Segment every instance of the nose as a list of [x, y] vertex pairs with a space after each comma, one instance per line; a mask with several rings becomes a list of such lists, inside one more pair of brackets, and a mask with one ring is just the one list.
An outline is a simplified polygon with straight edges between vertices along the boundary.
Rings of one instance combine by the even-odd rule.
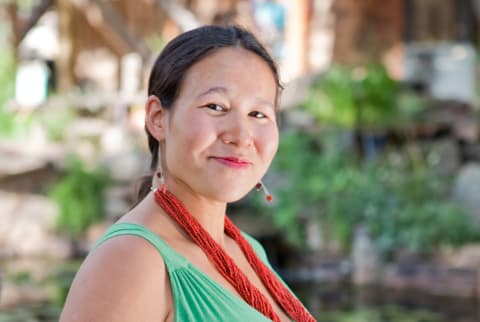
[[221, 136], [221, 139], [224, 144], [232, 144], [238, 147], [243, 147], [250, 148], [253, 144], [253, 135], [251, 127], [248, 123], [248, 120], [238, 116], [234, 117], [231, 117], [229, 121], [225, 120], [226, 126]]

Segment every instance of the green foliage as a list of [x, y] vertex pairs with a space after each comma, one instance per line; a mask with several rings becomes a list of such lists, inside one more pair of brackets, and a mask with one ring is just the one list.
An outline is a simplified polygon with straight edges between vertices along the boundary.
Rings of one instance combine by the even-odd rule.
[[6, 276], [6, 280], [7, 280], [17, 285], [24, 285], [33, 284], [32, 279], [31, 272], [25, 271], [20, 271], [18, 272], [12, 273]]
[[76, 158], [70, 159], [66, 176], [60, 181], [53, 186], [49, 194], [53, 200], [57, 203], [60, 209], [60, 213], [57, 222], [57, 228], [62, 231], [66, 232], [75, 237], [81, 234], [90, 225], [103, 219], [104, 215], [104, 190], [110, 182], [109, 176], [103, 171], [98, 169], [90, 171]]
[[399, 85], [388, 74], [386, 69], [382, 65], [374, 64], [365, 67], [348, 68], [339, 66], [333, 66], [324, 73], [313, 85], [307, 98], [302, 105], [321, 122], [326, 122], [352, 129], [378, 129], [397, 121], [397, 100], [399, 96]]
[[276, 206], [273, 217], [276, 224], [285, 231], [290, 240], [298, 245], [304, 242], [302, 217], [313, 218], [323, 228], [322, 235], [340, 241], [346, 250], [350, 247], [354, 230], [360, 224], [365, 224], [373, 236], [384, 255], [391, 255], [396, 249], [403, 248], [416, 252], [430, 252], [441, 245], [458, 245], [465, 242], [479, 239], [478, 233], [473, 230], [465, 213], [448, 199], [448, 180], [440, 176], [419, 156], [408, 158], [392, 153], [379, 161], [355, 164], [353, 154], [346, 149], [342, 149], [338, 134], [328, 132], [312, 134], [296, 132], [283, 134], [278, 152], [272, 168], [289, 182], [276, 191]]
[[42, 304], [28, 304], [18, 305], [13, 307], [7, 308], [3, 308], [0, 311], [0, 322], [29, 322], [52, 321], [58, 321], [60, 314], [61, 309], [59, 308], [48, 305]]

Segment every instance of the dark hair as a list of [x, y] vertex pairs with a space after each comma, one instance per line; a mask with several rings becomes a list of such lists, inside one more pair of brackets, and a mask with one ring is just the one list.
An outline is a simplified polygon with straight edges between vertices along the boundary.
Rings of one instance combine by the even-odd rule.
[[[270, 68], [277, 84], [276, 106], [278, 103], [279, 94], [282, 88], [279, 77], [276, 65], [272, 58], [267, 51], [255, 37], [252, 33], [238, 26], [203, 26], [181, 34], [168, 43], [157, 58], [155, 62], [149, 78], [148, 87], [148, 95], [154, 95], [158, 97], [164, 108], [171, 108], [178, 95], [184, 78], [189, 69], [196, 63], [209, 54], [218, 49], [228, 47], [240, 47], [254, 53], [264, 60]], [[149, 132], [145, 126], [148, 139], [148, 144], [151, 155], [150, 169], [154, 172], [157, 167], [158, 161], [159, 143]], [[138, 202], [147, 195], [151, 185], [152, 175], [143, 177], [138, 190]]]

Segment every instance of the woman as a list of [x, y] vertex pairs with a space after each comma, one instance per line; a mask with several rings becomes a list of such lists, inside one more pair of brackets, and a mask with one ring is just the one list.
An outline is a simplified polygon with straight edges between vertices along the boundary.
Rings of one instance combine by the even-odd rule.
[[274, 63], [266, 51], [250, 33], [238, 27], [224, 27], [206, 26], [184, 33], [167, 44], [155, 63], [149, 81], [145, 126], [152, 158], [151, 168], [154, 174], [145, 181], [140, 191], [140, 202], [111, 227], [84, 262], [73, 282], [60, 321], [280, 321], [315, 321], [272, 271], [262, 247], [254, 239], [238, 231], [225, 214], [227, 203], [238, 200], [255, 187], [267, 170], [278, 147], [278, 130], [276, 118], [276, 109], [280, 87], [278, 74]]

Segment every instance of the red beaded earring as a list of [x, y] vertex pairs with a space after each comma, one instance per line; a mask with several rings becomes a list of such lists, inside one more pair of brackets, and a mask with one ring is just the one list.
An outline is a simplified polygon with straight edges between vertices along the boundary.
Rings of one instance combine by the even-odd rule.
[[266, 187], [261, 180], [256, 185], [255, 187], [257, 191], [263, 190], [263, 193], [264, 191], [266, 201], [271, 202], [273, 200], [273, 196], [271, 195]]

